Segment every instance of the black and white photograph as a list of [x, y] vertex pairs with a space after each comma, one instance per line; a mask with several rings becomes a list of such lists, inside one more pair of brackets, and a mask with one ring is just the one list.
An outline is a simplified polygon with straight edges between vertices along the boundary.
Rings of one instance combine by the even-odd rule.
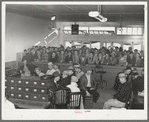
[[7, 2], [2, 2], [2, 70], [2, 93], [1, 97], [2, 101], [2, 119], [5, 120], [126, 120], [146, 120], [147, 118], [148, 103], [147, 99], [148, 87], [147, 85], [148, 81], [148, 64], [147, 59], [148, 54], [147, 50], [148, 46], [147, 39], [147, 2], [136, 1], [128, 2], [113, 2], [109, 1], [103, 2], [94, 1], [90, 2], [84, 1], [63, 2], [59, 1], [55, 2], [37, 1], [19, 1], [21, 2], [11, 1]]

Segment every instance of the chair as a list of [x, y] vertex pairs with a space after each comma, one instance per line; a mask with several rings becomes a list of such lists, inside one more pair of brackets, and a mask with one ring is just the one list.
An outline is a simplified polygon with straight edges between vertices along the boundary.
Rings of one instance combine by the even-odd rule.
[[135, 96], [134, 92], [131, 93], [133, 93], [132, 98], [132, 104], [131, 109], [144, 109], [144, 97], [138, 96], [138, 94], [136, 95]]
[[104, 81], [102, 77], [104, 76], [102, 75], [106, 73], [106, 71], [104, 71], [102, 66], [98, 65], [96, 65], [95, 68], [95, 73], [99, 74], [98, 73], [100, 74], [100, 79], [98, 79], [96, 78], [98, 85], [97, 83], [98, 87], [102, 86], [100, 87], [103, 88], [103, 83], [105, 83], [107, 88], [107, 82], [105, 79]]
[[56, 90], [54, 94], [54, 105], [56, 109], [67, 109], [67, 104], [69, 103], [70, 97], [70, 89], [64, 88], [62, 89]]
[[74, 93], [70, 93], [70, 101], [68, 105], [67, 104], [67, 109], [80, 109], [81, 100], [82, 94], [81, 96], [81, 92], [72, 92]]

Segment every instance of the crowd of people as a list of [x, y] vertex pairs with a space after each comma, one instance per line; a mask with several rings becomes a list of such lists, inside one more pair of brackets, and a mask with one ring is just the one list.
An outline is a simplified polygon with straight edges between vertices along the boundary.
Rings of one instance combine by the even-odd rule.
[[38, 46], [34, 46], [30, 48], [24, 50], [24, 55], [22, 60], [27, 59], [28, 62], [48, 62], [57, 63], [55, 62], [62, 63], [77, 63], [81, 65], [91, 64], [102, 65], [115, 65], [126, 66], [128, 65], [134, 67], [143, 67], [144, 65], [144, 52], [143, 50], [139, 51], [137, 49], [133, 50], [132, 51], [132, 47], [129, 47], [129, 49], [124, 51], [122, 47], [116, 47], [107, 49], [106, 47], [102, 47], [101, 49], [93, 48], [89, 49], [88, 47], [84, 46], [80, 48], [76, 48], [75, 46], [64, 48], [63, 44], [62, 46], [61, 44], [60, 47], [52, 47]]
[[[82, 103], [85, 104], [85, 96], [88, 96], [93, 95], [93, 102], [95, 102], [96, 103], [100, 95], [100, 94], [97, 89], [97, 87], [98, 81], [96, 81], [93, 75], [93, 71], [88, 65], [86, 68], [86, 72], [82, 71], [81, 66], [82, 65], [90, 64], [101, 65], [118, 65], [128, 67], [122, 72], [118, 73], [118, 74], [115, 81], [114, 88], [115, 92], [116, 92], [112, 99], [111, 99], [104, 103], [103, 109], [109, 109], [113, 106], [120, 107], [124, 107], [126, 103], [127, 95], [129, 91], [133, 91], [137, 97], [138, 94], [139, 96], [144, 95], [144, 73], [140, 77], [137, 71], [134, 67], [143, 67], [144, 65], [144, 51], [142, 50], [139, 52], [136, 48], [133, 52], [131, 47], [130, 46], [128, 51], [122, 49], [122, 47], [118, 48], [119, 47], [112, 48], [106, 49], [108, 48], [103, 47], [100, 49], [92, 48], [90, 49], [85, 46], [79, 49], [74, 46], [65, 48], [61, 45], [60, 47], [49, 47], [33, 46], [33, 47], [26, 50], [24, 50], [25, 55], [22, 59], [24, 65], [19, 68], [19, 72], [23, 75], [27, 76], [34, 75], [41, 77], [41, 78], [47, 76], [51, 76], [51, 81], [55, 84], [50, 89], [69, 88], [72, 92], [76, 92], [81, 91], [83, 98], [83, 99]], [[48, 68], [47, 72], [43, 73], [41, 69], [37, 67], [35, 68], [33, 64], [30, 62], [47, 62], [48, 64]], [[61, 63], [71, 63], [71, 66], [66, 69], [65, 71], [61, 72], [58, 65], [54, 64], [58, 62]], [[141, 71], [144, 72], [144, 70]], [[80, 107], [83, 108], [85, 107]]]
[[[75, 63], [67, 68], [62, 73], [60, 70], [58, 65], [54, 64], [51, 62], [48, 63], [48, 69], [45, 73], [38, 67], [35, 68], [33, 64], [27, 61], [28, 60], [24, 58], [23, 61], [24, 65], [19, 68], [19, 71], [21, 74], [26, 76], [35, 75], [41, 78], [49, 77], [50, 78], [50, 82], [54, 84], [54, 85], [49, 88], [55, 90], [61, 88], [68, 88], [72, 91], [70, 92], [76, 92], [81, 91], [83, 98], [83, 99], [82, 103], [85, 104], [85, 96], [89, 96], [92, 95], [93, 97], [93, 102], [95, 102], [95, 104], [100, 96], [100, 94], [98, 90], [98, 82], [95, 78], [93, 74], [93, 70], [92, 68], [88, 66], [86, 67], [86, 71], [82, 71], [81, 66], [80, 64], [76, 63]], [[127, 99], [127, 94], [129, 90], [133, 91], [136, 95], [140, 95], [144, 94], [144, 70], [142, 70], [141, 77], [137, 71], [136, 67], [132, 69], [131, 66], [127, 66], [126, 69], [125, 68], [123, 72], [118, 73], [115, 80], [114, 89], [116, 92], [113, 99], [107, 101], [103, 107], [104, 109], [108, 109], [112, 106], [120, 107], [124, 107], [126, 99]]]

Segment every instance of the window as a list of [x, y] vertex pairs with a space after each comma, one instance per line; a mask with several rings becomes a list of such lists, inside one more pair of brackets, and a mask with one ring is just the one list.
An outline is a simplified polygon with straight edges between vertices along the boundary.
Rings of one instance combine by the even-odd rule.
[[65, 47], [72, 47], [72, 43], [67, 41], [65, 41]]
[[82, 30], [88, 32], [88, 27], [79, 27], [79, 30]]
[[118, 43], [113, 43], [113, 46], [117, 47], [121, 47], [122, 46]]
[[132, 35], [132, 28], [128, 28], [127, 34], [130, 35]]
[[111, 43], [107, 43], [107, 49], [110, 45], [111, 47]]
[[122, 28], [122, 35], [126, 35], [127, 33], [127, 28]]
[[[79, 26], [79, 35], [80, 35], [88, 33], [92, 35], [93, 34], [100, 34], [98, 35], [102, 34], [107, 35], [112, 35], [115, 31], [115, 27], [83, 27]], [[63, 33], [66, 34], [71, 34], [71, 26], [66, 26], [65, 28], [64, 26]]]
[[143, 28], [138, 28], [138, 35], [143, 35]]
[[64, 30], [71, 30], [71, 27], [64, 27]]
[[121, 35], [122, 31], [121, 32], [121, 28], [117, 28], [117, 35]]
[[141, 44], [137, 44], [139, 45], [134, 45], [134, 51], [136, 48], [139, 52], [141, 49]]
[[115, 33], [115, 27], [89, 27], [89, 30], [95, 30], [108, 31], [114, 31]]
[[133, 35], [137, 35], [138, 34], [138, 30], [137, 32], [138, 28], [133, 28]]
[[91, 48], [95, 48], [100, 49], [100, 42], [95, 42], [91, 43]]
[[131, 45], [123, 45], [123, 50], [128, 50], [130, 46]]
[[143, 28], [138, 28], [134, 27], [136, 28], [130, 27], [124, 27], [121, 29], [122, 28], [117, 28], [117, 35], [143, 35]]

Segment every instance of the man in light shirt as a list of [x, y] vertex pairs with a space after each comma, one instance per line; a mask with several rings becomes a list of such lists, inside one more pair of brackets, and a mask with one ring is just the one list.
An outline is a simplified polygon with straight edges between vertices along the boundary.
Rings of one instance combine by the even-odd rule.
[[51, 62], [49, 62], [48, 65], [48, 69], [46, 75], [51, 75], [56, 71], [53, 67], [53, 63]]
[[96, 84], [97, 84], [95, 79], [92, 74], [92, 69], [89, 67], [86, 68], [86, 73], [83, 75], [82, 76], [80, 79], [80, 86], [79, 84], [80, 88], [80, 89], [84, 90], [86, 94], [86, 96], [90, 96], [91, 93], [93, 96], [93, 102], [97, 103], [95, 102], [97, 101], [96, 96], [96, 91], [95, 87], [96, 89]]

